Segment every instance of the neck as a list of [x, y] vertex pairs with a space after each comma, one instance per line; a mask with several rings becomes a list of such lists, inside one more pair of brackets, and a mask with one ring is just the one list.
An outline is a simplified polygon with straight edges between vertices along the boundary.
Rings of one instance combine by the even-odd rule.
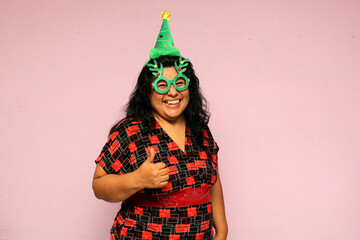
[[153, 115], [155, 119], [160, 125], [175, 126], [182, 126], [186, 124], [186, 121], [184, 115], [181, 115], [180, 117], [173, 120], [170, 120], [159, 117], [156, 113], [153, 113]]

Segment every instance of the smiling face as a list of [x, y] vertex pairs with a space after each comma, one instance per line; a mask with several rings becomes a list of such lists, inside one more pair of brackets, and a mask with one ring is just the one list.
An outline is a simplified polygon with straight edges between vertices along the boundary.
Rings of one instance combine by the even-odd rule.
[[[161, 94], [155, 91], [152, 85], [151, 87], [152, 89], [150, 95], [151, 104], [153, 108], [154, 113], [161, 119], [159, 120], [165, 120], [171, 122], [178, 120], [183, 117], [183, 113], [187, 106], [190, 100], [189, 89], [183, 91], [179, 91], [175, 89], [175, 87], [171, 84], [169, 91], [167, 93]], [[165, 67], [163, 69], [162, 76], [170, 80], [174, 79], [178, 73], [174, 67]]]

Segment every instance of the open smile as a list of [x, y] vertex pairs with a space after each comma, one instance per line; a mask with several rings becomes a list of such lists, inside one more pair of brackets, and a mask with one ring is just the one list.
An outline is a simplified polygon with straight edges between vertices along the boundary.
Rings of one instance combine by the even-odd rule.
[[179, 98], [178, 100], [164, 101], [165, 104], [170, 105], [176, 105], [180, 103], [181, 101]]

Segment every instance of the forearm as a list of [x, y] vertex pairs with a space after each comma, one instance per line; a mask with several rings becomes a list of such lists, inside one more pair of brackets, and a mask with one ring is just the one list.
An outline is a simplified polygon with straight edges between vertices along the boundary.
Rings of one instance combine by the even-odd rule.
[[168, 183], [169, 175], [169, 171], [165, 163], [161, 162], [157, 163], [153, 163], [155, 155], [154, 149], [150, 149], [150, 154], [147, 159], [143, 162], [139, 168], [133, 172], [121, 175], [107, 174], [103, 168], [98, 164], [97, 164], [94, 175], [93, 182], [93, 189], [96, 197], [100, 199], [110, 202], [119, 202], [125, 200], [134, 194], [138, 191], [145, 188], [160, 188], [166, 186]]
[[97, 178], [94, 178], [93, 183], [93, 189], [96, 197], [104, 200], [108, 202], [120, 202], [128, 198], [143, 188], [137, 179], [136, 172], [125, 174], [123, 175], [107, 174]]
[[222, 187], [219, 174], [218, 173], [218, 178], [216, 183], [211, 187], [210, 192], [211, 197], [212, 201], [213, 211], [213, 216], [214, 226], [216, 230], [216, 235], [217, 239], [226, 239], [226, 237], [228, 233], [228, 227], [226, 219], [224, 201], [222, 189]]

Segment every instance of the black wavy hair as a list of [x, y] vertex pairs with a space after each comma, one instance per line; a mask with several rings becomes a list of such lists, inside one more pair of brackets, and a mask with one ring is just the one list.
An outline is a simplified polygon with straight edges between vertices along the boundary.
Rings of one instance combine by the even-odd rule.
[[[189, 102], [184, 112], [185, 119], [187, 124], [190, 128], [199, 146], [203, 146], [203, 136], [202, 132], [205, 128], [209, 121], [210, 115], [208, 111], [207, 101], [202, 94], [199, 85], [199, 81], [195, 74], [192, 63], [189, 61], [186, 70], [183, 74], [190, 78], [190, 82], [188, 88], [190, 97]], [[135, 88], [131, 94], [130, 98], [125, 110], [127, 118], [137, 118], [150, 128], [156, 122], [152, 113], [153, 111], [151, 104], [150, 97], [151, 90], [150, 85], [154, 79], [154, 75], [145, 64], [138, 78]], [[158, 65], [162, 64], [165, 67], [175, 66], [175, 62], [179, 61], [179, 57], [164, 55], [155, 59]], [[110, 135], [118, 124], [119, 122], [114, 125], [110, 131]]]

